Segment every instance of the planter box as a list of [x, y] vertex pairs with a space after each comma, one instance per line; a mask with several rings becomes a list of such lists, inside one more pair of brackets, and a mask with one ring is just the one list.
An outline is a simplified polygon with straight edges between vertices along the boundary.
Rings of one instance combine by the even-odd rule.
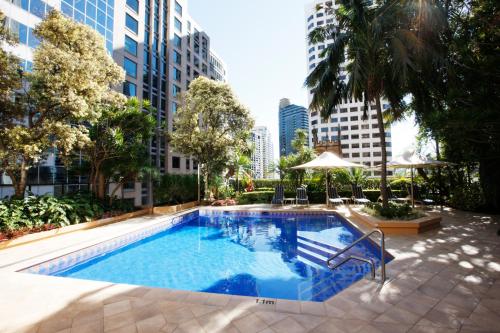
[[0, 249], [4, 249], [37, 241], [56, 236], [81, 230], [90, 229], [110, 224], [145, 215], [151, 214], [151, 209], [149, 208], [144, 209], [112, 217], [93, 221], [84, 223], [76, 224], [51, 230], [29, 234], [10, 240], [0, 242]]
[[379, 228], [387, 235], [416, 235], [439, 227], [442, 219], [441, 216], [431, 215], [416, 219], [407, 221], [405, 220], [381, 220], [376, 218], [356, 209], [350, 209], [351, 217], [352, 220], [373, 228]]
[[184, 210], [193, 208], [197, 206], [198, 202], [197, 201], [193, 201], [193, 202], [186, 203], [178, 205], [170, 206], [166, 206], [154, 207], [153, 210], [153, 214], [161, 214], [159, 215], [166, 214], [170, 214], [178, 212]]

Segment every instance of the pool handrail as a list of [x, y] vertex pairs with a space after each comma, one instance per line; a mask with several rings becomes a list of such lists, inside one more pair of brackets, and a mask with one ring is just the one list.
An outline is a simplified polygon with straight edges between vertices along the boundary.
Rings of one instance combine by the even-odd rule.
[[375, 267], [374, 263], [371, 260], [352, 255], [343, 260], [339, 263], [331, 266], [331, 262], [336, 258], [345, 253], [359, 243], [364, 240], [368, 238], [372, 235], [376, 233], [380, 234], [381, 264], [381, 279], [380, 283], [384, 283], [386, 279], [385, 258], [385, 237], [383, 231], [377, 228], [365, 234], [361, 237], [337, 253], [326, 260], [326, 266], [333, 270], [337, 268], [352, 259], [364, 261], [370, 263], [372, 266], [372, 277], [374, 277]]

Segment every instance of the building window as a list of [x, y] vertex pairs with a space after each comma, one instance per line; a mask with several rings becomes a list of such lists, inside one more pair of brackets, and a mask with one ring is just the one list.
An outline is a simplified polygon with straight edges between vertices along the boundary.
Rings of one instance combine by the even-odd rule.
[[360, 154], [358, 153], [352, 153], [352, 157], [355, 158], [359, 158], [360, 156]]
[[172, 102], [172, 113], [176, 113], [178, 108], [178, 104], [174, 102]]
[[[363, 152], [363, 157], [370, 157], [371, 156], [370, 152]], [[375, 154], [374, 155], [375, 157]]]
[[176, 81], [181, 81], [181, 71], [178, 69], [174, 67], [173, 70], [173, 76]]
[[351, 116], [350, 119], [352, 121], [358, 121], [359, 117], [358, 119], [358, 116]]
[[182, 41], [181, 37], [180, 37], [176, 34], [174, 34], [174, 46], [180, 49], [182, 49]]
[[186, 169], [189, 170], [190, 170], [190, 159], [186, 159]]
[[138, 32], [138, 21], [133, 18], [133, 17], [128, 14], [126, 14], [126, 27], [132, 31], [137, 34]]
[[180, 92], [181, 94], [181, 88], [178, 86], [174, 84], [173, 86], [172, 84], [172, 91], [173, 97], [176, 97]]
[[182, 7], [176, 0], [175, 2], [175, 10], [181, 17], [182, 15]]
[[173, 60], [175, 64], [181, 65], [182, 63], [182, 57], [180, 53], [176, 51], [173, 51]]
[[131, 77], [136, 78], [137, 76], [137, 64], [133, 61], [125, 57], [124, 60], [124, 68], [127, 75]]
[[370, 137], [370, 135], [365, 133], [366, 134], [362, 134], [362, 138], [365, 139]]
[[126, 0], [126, 2], [127, 6], [137, 13], [138, 13], [139, 5], [139, 4], [138, 0]]
[[362, 143], [362, 148], [370, 148], [370, 143]]
[[312, 15], [310, 16], [309, 16], [307, 21], [309, 22], [314, 19], [314, 16]]
[[123, 90], [123, 94], [130, 97], [136, 97], [137, 95], [136, 86], [135, 84], [128, 81], [125, 81], [124, 83]]
[[348, 121], [348, 117], [341, 117], [340, 120], [342, 122], [347, 122]]
[[125, 39], [125, 51], [132, 55], [137, 56], [137, 49], [138, 43], [134, 40], [128, 36], [126, 34]]
[[312, 122], [311, 120], [311, 125], [317, 125], [318, 121], [317, 120], [313, 120]]
[[357, 125], [352, 125], [351, 128], [351, 130], [358, 130], [359, 128], [359, 126]]
[[177, 169], [181, 168], [180, 167], [180, 157], [174, 156], [172, 156], [172, 168]]
[[174, 25], [177, 30], [181, 32], [182, 32], [182, 24], [180, 20], [176, 18], [174, 18]]
[[351, 139], [359, 139], [359, 134], [352, 134], [351, 137]]
[[340, 111], [340, 113], [347, 113], [348, 112], [347, 108], [341, 108]]

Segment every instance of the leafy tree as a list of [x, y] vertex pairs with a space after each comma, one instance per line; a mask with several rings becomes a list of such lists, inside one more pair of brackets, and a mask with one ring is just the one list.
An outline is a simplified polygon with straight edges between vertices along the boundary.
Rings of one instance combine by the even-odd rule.
[[[289, 167], [300, 165], [308, 162], [315, 158], [314, 150], [308, 147], [308, 133], [303, 129], [297, 129], [295, 133], [295, 137], [292, 141], [292, 147], [296, 153], [292, 154], [287, 157]], [[292, 179], [296, 187], [303, 185], [304, 180], [307, 170], [299, 169], [295, 170], [288, 168], [289, 177]]]
[[192, 156], [198, 160], [201, 165], [201, 171], [205, 180], [205, 197], [209, 196], [209, 182], [213, 176], [221, 172], [227, 166], [233, 151], [245, 149], [254, 122], [251, 118], [247, 109], [238, 102], [230, 87], [226, 84], [199, 77], [191, 82], [190, 88], [183, 97], [183, 102], [174, 119], [174, 126], [175, 130], [170, 136], [170, 141], [175, 150], [183, 154]]
[[147, 102], [140, 103], [136, 98], [131, 98], [125, 104], [119, 103], [104, 104], [99, 106], [101, 116], [98, 121], [93, 124], [89, 131], [91, 143], [83, 150], [85, 157], [90, 162], [90, 183], [92, 191], [96, 193], [100, 199], [104, 199], [106, 195], [106, 185], [112, 181], [117, 184], [111, 196], [111, 200], [116, 192], [125, 182], [134, 181], [152, 172], [149, 161], [148, 146], [149, 140], [153, 137], [157, 125], [153, 110]]
[[[369, 106], [374, 105], [378, 124], [382, 159], [381, 172], [381, 191], [384, 207], [388, 206], [387, 191], [387, 172], [386, 168], [387, 156], [386, 148], [384, 116], [380, 100], [385, 97], [390, 102], [391, 108], [388, 112], [392, 113], [392, 118], [400, 118], [405, 110], [404, 97], [406, 93], [405, 88], [405, 82], [410, 61], [404, 45], [411, 34], [405, 33], [400, 29], [399, 15], [397, 2], [376, 4], [363, 0], [339, 0], [339, 8], [335, 13], [338, 23], [316, 28], [309, 34], [309, 42], [314, 43], [324, 42], [328, 39], [334, 39], [333, 43], [324, 50], [323, 54], [324, 58], [306, 79], [306, 85], [314, 91], [310, 108], [321, 112], [322, 117], [326, 118], [335, 112], [336, 107], [346, 100], [364, 101], [364, 119], [368, 118]], [[341, 74], [341, 69], [344, 65], [349, 77], [346, 81]], [[326, 6], [327, 12], [334, 13], [332, 6]]]
[[35, 28], [34, 33], [41, 43], [34, 52], [32, 74], [24, 73], [23, 78], [30, 86], [23, 94], [16, 95], [15, 104], [3, 108], [0, 120], [0, 167], [11, 178], [16, 197], [24, 197], [28, 170], [46, 157], [51, 148], [63, 157], [68, 157], [74, 150], [82, 148], [90, 142], [85, 124], [94, 122], [99, 118], [101, 109], [96, 106], [104, 101], [120, 100], [125, 98], [112, 90], [111, 86], [122, 82], [124, 75], [123, 70], [117, 65], [106, 51], [102, 37], [92, 29], [65, 17], [55, 9]]
[[232, 172], [236, 178], [236, 190], [239, 194], [240, 190], [240, 177], [246, 177], [251, 178], [251, 174], [252, 172], [251, 167], [252, 165], [250, 157], [246, 154], [239, 151], [235, 151], [231, 160], [231, 165], [230, 167]]
[[273, 166], [275, 170], [278, 174], [281, 182], [283, 181], [289, 168], [289, 162], [287, 158], [288, 157], [282, 156], [280, 158]]
[[[21, 81], [19, 77], [20, 59], [8, 52], [4, 48], [0, 48], [0, 108], [3, 110], [11, 109], [10, 113], [18, 110], [11, 110], [16, 108], [16, 105], [12, 103], [12, 97], [17, 90], [21, 89]], [[15, 39], [10, 33], [7, 28], [5, 15], [0, 10], [0, 44], [15, 45], [17, 41]]]
[[[445, 29], [433, 31], [441, 48], [440, 56], [444, 60], [437, 62], [433, 59], [424, 59], [418, 63], [419, 69], [414, 75], [412, 89], [415, 93], [411, 107], [415, 112], [417, 121], [424, 133], [439, 142], [440, 151], [437, 156], [467, 167], [471, 165], [478, 165], [481, 186], [489, 209], [500, 212], [500, 129], [500, 113], [497, 108], [500, 103], [500, 73], [498, 63], [498, 57], [500, 41], [500, 29], [498, 23], [499, 11], [498, 2], [491, 0], [464, 1], [454, 0], [447, 0], [442, 3], [447, 18]], [[468, 186], [466, 183], [459, 186]]]

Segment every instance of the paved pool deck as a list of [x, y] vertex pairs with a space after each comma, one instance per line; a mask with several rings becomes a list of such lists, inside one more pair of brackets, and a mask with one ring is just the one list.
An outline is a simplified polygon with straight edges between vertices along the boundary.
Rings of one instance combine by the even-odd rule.
[[[500, 332], [500, 237], [496, 236], [500, 225], [500, 217], [444, 209], [442, 213], [442, 228], [416, 236], [389, 236], [386, 240], [387, 250], [396, 257], [387, 267], [388, 281], [382, 286], [365, 278], [323, 303], [268, 299], [182, 291], [19, 273], [15, 271], [43, 261], [162, 221], [166, 216], [146, 216], [94, 229], [80, 231], [0, 251], [0, 332], [74, 333], [79, 332], [190, 332], [202, 333], [223, 332], [245, 333], [302, 332]], [[265, 209], [269, 206], [251, 206], [250, 209]]]

